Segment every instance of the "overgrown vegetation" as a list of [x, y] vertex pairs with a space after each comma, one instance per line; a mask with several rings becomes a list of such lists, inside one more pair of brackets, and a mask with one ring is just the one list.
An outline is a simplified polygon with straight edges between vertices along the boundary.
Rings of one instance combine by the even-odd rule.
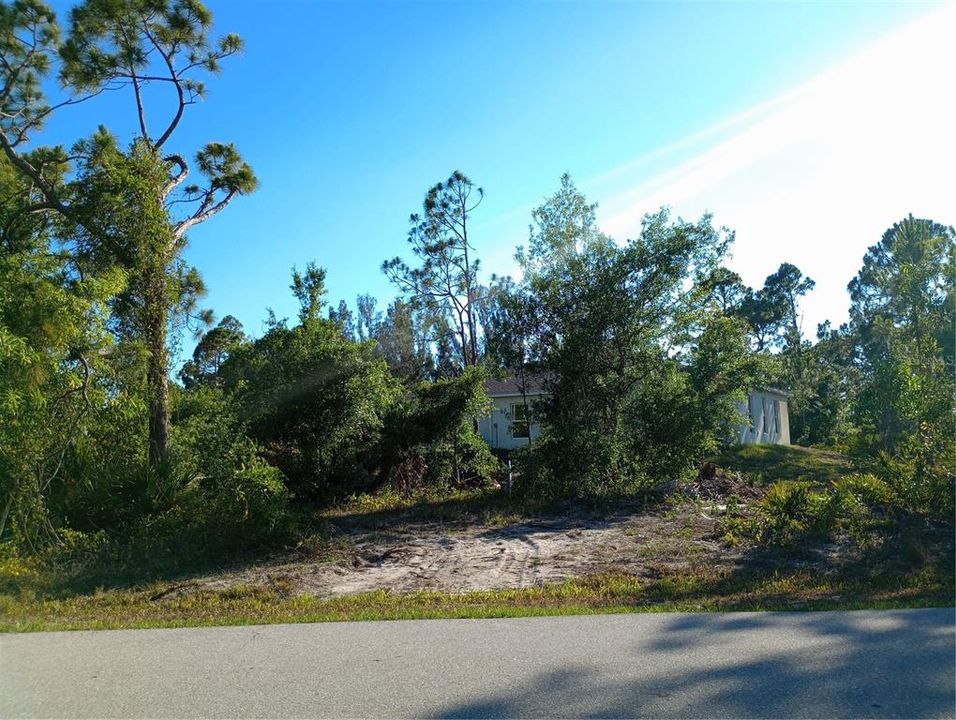
[[[815, 283], [786, 261], [755, 290], [725, 267], [734, 233], [713, 227], [709, 215], [691, 222], [662, 211], [645, 217], [639, 236], [617, 243], [598, 229], [594, 206], [565, 174], [557, 192], [533, 213], [529, 243], [517, 251], [521, 280], [491, 276], [485, 285], [469, 232], [484, 192], [458, 171], [429, 190], [408, 234], [414, 265], [395, 257], [382, 266], [399, 295], [382, 314], [371, 296], [327, 306], [324, 270], [312, 262], [291, 277], [300, 312], [294, 323], [272, 317], [262, 337], [250, 338], [230, 315], [213, 327], [213, 312], [201, 308], [202, 276], [182, 259], [189, 231], [256, 187], [257, 179], [232, 145], [211, 141], [191, 161], [166, 149], [184, 114], [204, 93], [203, 80], [243, 46], [234, 34], [212, 39], [212, 15], [196, 0], [85, 0], [71, 11], [65, 29], [42, 0], [16, 0], [0, 5], [0, 53], [6, 77], [0, 93], [0, 581], [5, 592], [18, 593], [28, 576], [57, 577], [56, 591], [154, 580], [280, 548], [315, 534], [315, 512], [358, 497], [371, 506], [491, 491], [502, 477], [496, 460], [477, 434], [476, 419], [489, 412], [483, 381], [492, 373], [539, 378], [549, 393], [527, 411], [544, 428], [540, 439], [512, 457], [517, 478], [502, 513], [565, 500], [596, 502], [667, 492], [694, 475], [705, 457], [744, 472], [755, 486], [771, 483], [757, 503], [729, 501], [722, 522], [724, 541], [784, 549], [848, 536], [863, 546], [879, 532], [952, 522], [956, 473], [954, 228], [911, 216], [894, 225], [867, 253], [852, 283], [850, 323], [835, 329], [824, 323], [812, 344], [800, 332], [799, 302]], [[720, 452], [734, 437], [746, 391], [764, 383], [789, 390], [793, 440], [834, 450], [804, 454], [805, 469], [773, 446]], [[66, 148], [43, 145], [43, 120], [120, 85], [135, 97], [136, 138], [125, 149], [106, 127]], [[495, 609], [503, 598], [564, 598], [547, 607], [586, 607], [566, 599], [592, 585], [486, 597]], [[171, 353], [188, 329], [198, 333], [196, 349], [172, 382]], [[285, 617], [334, 617], [337, 608], [289, 598]], [[173, 112], [166, 118], [142, 89], [152, 81], [171, 91]], [[935, 597], [952, 579], [938, 578], [923, 592], [916, 577], [905, 580], [918, 598]], [[638, 589], [602, 593], [595, 607], [616, 607]], [[101, 606], [59, 599], [39, 614]], [[10, 599], [4, 612], [28, 619], [32, 604]], [[43, 90], [55, 76], [67, 96], [48, 102]], [[405, 612], [403, 602], [383, 595], [381, 613]], [[447, 599], [408, 600], [418, 613]], [[263, 603], [241, 598], [234, 619]], [[191, 169], [203, 182], [186, 184]]]

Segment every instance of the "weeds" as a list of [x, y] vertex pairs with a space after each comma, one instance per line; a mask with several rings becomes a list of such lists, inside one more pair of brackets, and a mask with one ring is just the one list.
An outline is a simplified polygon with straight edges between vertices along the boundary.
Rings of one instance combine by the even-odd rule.
[[0, 631], [194, 626], [198, 625], [429, 618], [476, 618], [632, 612], [827, 609], [850, 609], [868, 607], [942, 606], [952, 602], [952, 576], [929, 568], [906, 576], [862, 576], [852, 573], [823, 574], [798, 570], [743, 573], [697, 567], [690, 572], [667, 574], [648, 582], [628, 575], [600, 575], [532, 588], [455, 594], [435, 592], [396, 594], [385, 590], [326, 599], [290, 593], [279, 581], [267, 586], [240, 586], [221, 591], [156, 599], [156, 588], [42, 601], [0, 595]]

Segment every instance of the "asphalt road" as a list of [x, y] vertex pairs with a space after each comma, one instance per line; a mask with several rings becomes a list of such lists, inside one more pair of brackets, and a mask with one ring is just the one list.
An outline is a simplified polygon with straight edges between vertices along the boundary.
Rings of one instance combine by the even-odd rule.
[[0, 716], [155, 717], [953, 717], [956, 713], [954, 608], [923, 610], [808, 613], [666, 614], [480, 620], [380, 622], [0, 635]]

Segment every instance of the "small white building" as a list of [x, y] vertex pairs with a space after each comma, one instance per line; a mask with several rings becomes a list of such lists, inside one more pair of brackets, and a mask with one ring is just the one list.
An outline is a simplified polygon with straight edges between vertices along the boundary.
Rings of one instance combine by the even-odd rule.
[[[541, 430], [533, 415], [534, 402], [546, 394], [540, 378], [530, 377], [523, 381], [515, 377], [508, 377], [501, 379], [490, 379], [485, 382], [486, 391], [493, 404], [491, 414], [478, 420], [479, 433], [493, 450], [511, 450], [530, 445], [539, 437]], [[740, 403], [739, 410], [746, 421], [738, 427], [737, 441], [742, 444], [771, 444], [790, 445], [788, 406], [788, 393], [777, 389], [761, 387], [753, 390], [748, 394], [747, 403]]]
[[748, 420], [738, 428], [738, 443], [743, 444], [767, 444], [790, 445], [788, 402], [789, 395], [785, 391], [767, 387], [753, 389], [748, 395], [747, 402], [739, 406], [740, 413]]
[[501, 379], [489, 379], [485, 381], [485, 389], [493, 404], [491, 414], [478, 420], [479, 433], [492, 449], [511, 450], [529, 445], [540, 435], [540, 425], [533, 418], [533, 403], [545, 394], [540, 378], [530, 377], [524, 381], [514, 377], [508, 377]]

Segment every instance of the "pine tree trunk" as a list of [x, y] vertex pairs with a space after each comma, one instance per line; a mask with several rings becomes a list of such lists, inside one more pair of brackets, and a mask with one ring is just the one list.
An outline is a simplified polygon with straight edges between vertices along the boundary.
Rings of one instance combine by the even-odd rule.
[[[467, 211], [463, 201], [462, 207], [463, 251], [464, 255], [467, 314], [469, 337], [468, 341], [469, 345], [467, 351], [465, 351], [466, 359], [465, 365], [477, 365], [477, 346], [475, 332], [475, 325], [473, 313], [473, 299], [474, 295], [472, 285], [474, 280], [472, 275], [468, 251], [469, 249], [467, 230]], [[470, 363], [466, 356], [470, 353]]]
[[149, 420], [149, 446], [148, 459], [150, 467], [155, 467], [167, 458], [169, 450], [169, 398], [168, 375], [169, 361], [167, 343], [167, 334], [168, 308], [165, 273], [163, 267], [152, 269], [147, 281], [146, 296], [144, 300], [145, 337], [149, 354], [147, 372], [147, 385]]

